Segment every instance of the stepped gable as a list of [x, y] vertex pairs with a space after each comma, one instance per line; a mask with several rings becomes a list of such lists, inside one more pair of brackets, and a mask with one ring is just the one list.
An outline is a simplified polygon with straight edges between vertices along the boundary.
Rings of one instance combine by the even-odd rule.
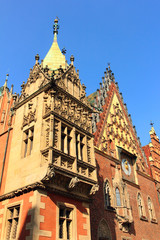
[[[105, 71], [105, 76], [106, 77], [102, 78], [103, 83], [100, 83], [100, 89], [98, 89], [96, 93], [88, 97], [90, 103], [93, 108], [94, 112], [92, 116], [92, 129], [94, 133], [95, 138], [94, 139], [94, 143], [97, 148], [116, 158], [118, 157], [118, 150], [119, 148], [123, 149], [131, 154], [136, 157], [137, 169], [148, 174], [149, 172], [147, 161], [144, 153], [141, 147], [141, 144], [136, 132], [135, 128], [132, 124], [131, 116], [128, 113], [127, 107], [123, 100], [122, 93], [119, 92], [118, 84], [115, 81], [114, 75], [111, 70], [109, 65], [109, 70], [107, 67], [107, 75]], [[94, 100], [92, 99], [94, 95]]]
[[[160, 182], [160, 144], [159, 137], [157, 135], [153, 126], [153, 123], [151, 123], [152, 126], [150, 132], [149, 131], [151, 141], [150, 142], [148, 145], [142, 147], [144, 151], [147, 158], [148, 164], [150, 166], [151, 170], [152, 177], [158, 182], [158, 186]], [[160, 185], [159, 187], [159, 193], [160, 191]]]

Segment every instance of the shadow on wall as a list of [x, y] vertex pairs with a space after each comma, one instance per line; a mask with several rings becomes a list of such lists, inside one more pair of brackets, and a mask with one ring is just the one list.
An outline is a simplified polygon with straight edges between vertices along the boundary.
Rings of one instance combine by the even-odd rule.
[[[91, 220], [91, 239], [94, 240], [119, 240], [119, 237], [122, 236], [127, 235], [123, 231], [119, 229], [119, 225], [116, 214], [116, 210], [110, 206], [107, 210], [105, 207], [104, 196], [104, 180], [105, 180], [103, 175], [100, 175], [100, 166], [96, 159], [97, 175], [99, 187], [99, 191], [96, 193], [90, 206]], [[132, 235], [136, 236], [135, 228], [134, 226], [134, 222], [132, 222], [129, 227], [129, 232], [127, 233], [128, 238]], [[112, 179], [110, 179], [111, 183]]]
[[[35, 208], [31, 208], [33, 209], [29, 209], [27, 214], [26, 215], [24, 219], [24, 222], [22, 223], [22, 227], [20, 226], [21, 227], [18, 240], [22, 240], [26, 239], [27, 235], [29, 238], [29, 236], [33, 238], [30, 239], [34, 239], [33, 236], [33, 228], [37, 228], [38, 227], [36, 222], [34, 218], [35, 214], [35, 212], [38, 210]], [[23, 211], [22, 214], [23, 216]]]
[[116, 214], [115, 213], [113, 210], [107, 210], [105, 209], [104, 200], [104, 196], [103, 191], [104, 179], [102, 175], [101, 177], [99, 173], [100, 171], [100, 167], [96, 159], [97, 174], [99, 189], [100, 190], [96, 193], [90, 206], [91, 220], [91, 239], [94, 240], [117, 240], [116, 236], [115, 227]]

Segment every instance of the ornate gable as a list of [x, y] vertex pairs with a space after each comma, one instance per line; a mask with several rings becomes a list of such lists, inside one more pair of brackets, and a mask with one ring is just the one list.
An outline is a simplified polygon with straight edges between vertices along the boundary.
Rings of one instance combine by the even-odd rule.
[[[100, 89], [92, 101], [92, 106], [96, 102], [95, 112], [93, 115], [93, 121], [95, 121], [95, 116], [96, 114], [96, 119], [99, 118], [99, 122], [96, 123], [96, 127], [97, 129], [94, 134], [95, 136], [95, 144], [98, 149], [107, 153], [115, 158], [118, 158], [122, 160], [120, 156], [121, 148], [125, 153], [124, 155], [132, 155], [132, 159], [136, 160], [137, 165], [138, 169], [144, 172], [148, 172], [148, 166], [142, 149], [140, 143], [139, 138], [137, 138], [135, 127], [132, 125], [132, 121], [130, 116], [128, 113], [126, 105], [123, 102], [122, 94], [119, 91], [117, 83], [116, 84], [112, 76], [111, 71], [107, 69], [108, 76], [109, 80], [107, 85], [104, 77], [103, 82], [103, 87], [100, 83]], [[94, 122], [91, 126], [95, 126]]]
[[39, 61], [39, 57], [37, 54], [35, 58], [36, 60], [36, 62], [33, 68], [34, 69], [30, 69], [30, 73], [26, 85], [24, 81], [23, 84], [21, 86], [22, 89], [20, 99], [19, 97], [19, 101], [21, 101], [35, 92], [44, 85], [45, 85], [49, 82], [50, 78], [48, 71], [48, 69], [44, 68], [43, 67], [43, 66], [39, 64], [38, 59]]

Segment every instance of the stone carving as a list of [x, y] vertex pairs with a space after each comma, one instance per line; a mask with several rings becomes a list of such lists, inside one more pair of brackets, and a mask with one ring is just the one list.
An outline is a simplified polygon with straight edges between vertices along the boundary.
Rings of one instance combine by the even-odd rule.
[[69, 185], [69, 189], [72, 189], [76, 186], [79, 181], [80, 180], [76, 177], [73, 177], [70, 182]]
[[[71, 121], [77, 125], [81, 127], [90, 132], [91, 132], [91, 128], [92, 126], [90, 112], [86, 111], [86, 109], [79, 104], [77, 102], [70, 98], [65, 96], [62, 92], [58, 91], [57, 90], [54, 100], [54, 111], [62, 116], [67, 119]], [[49, 109], [50, 107], [49, 105], [49, 107], [47, 106]]]
[[58, 148], [58, 131], [59, 133], [58, 126], [58, 121], [55, 120], [54, 125], [54, 141], [53, 139], [54, 144], [53, 142], [53, 147]]
[[99, 185], [98, 184], [94, 184], [96, 185], [93, 185], [90, 191], [90, 195], [94, 195], [99, 189]]
[[88, 162], [91, 163], [91, 150], [90, 143], [90, 139], [87, 138], [87, 154]]
[[32, 121], [36, 121], [36, 108], [33, 112], [31, 111], [27, 114], [29, 115], [24, 115], [23, 120], [23, 122], [22, 127], [23, 127], [30, 124]]
[[46, 126], [45, 135], [45, 144], [46, 142], [45, 147], [47, 147], [49, 146], [50, 129], [50, 122], [49, 124], [50, 119], [49, 118], [46, 122]]
[[54, 168], [53, 164], [49, 163], [51, 164], [48, 164], [47, 172], [45, 176], [41, 181], [45, 183], [47, 183], [51, 181], [55, 175]]

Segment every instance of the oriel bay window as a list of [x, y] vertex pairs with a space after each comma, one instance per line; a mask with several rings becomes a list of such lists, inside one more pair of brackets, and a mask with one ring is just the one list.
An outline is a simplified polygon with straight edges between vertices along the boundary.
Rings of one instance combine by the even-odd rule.
[[31, 155], [31, 154], [33, 147], [34, 130], [34, 129], [32, 126], [32, 128], [25, 130], [23, 134], [23, 157], [25, 157], [29, 155]]

